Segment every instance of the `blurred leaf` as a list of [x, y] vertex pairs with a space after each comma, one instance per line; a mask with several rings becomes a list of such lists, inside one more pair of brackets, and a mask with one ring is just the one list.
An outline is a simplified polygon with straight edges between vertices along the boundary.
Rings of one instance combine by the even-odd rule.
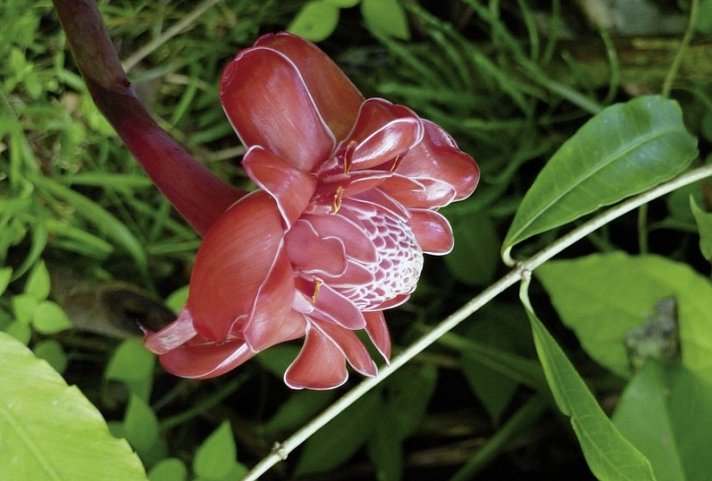
[[155, 355], [148, 351], [139, 339], [127, 339], [122, 342], [114, 352], [107, 366], [105, 375], [107, 380], [113, 380], [123, 382], [127, 385], [133, 394], [148, 402], [153, 380], [153, 375], [155, 364]]
[[128, 404], [124, 420], [122, 433], [139, 454], [143, 456], [150, 452], [154, 445], [159, 440], [159, 425], [155, 414], [147, 403], [136, 395], [132, 395]]
[[30, 325], [26, 323], [16, 320], [9, 325], [5, 330], [6, 333], [14, 338], [20, 342], [26, 345], [28, 344], [32, 336], [32, 331]]
[[698, 228], [700, 239], [699, 241], [700, 249], [703, 255], [708, 261], [712, 262], [712, 214], [703, 210], [698, 206], [693, 197], [689, 197], [690, 207], [694, 216]]
[[349, 8], [355, 6], [362, 1], [360, 0], [325, 0], [326, 2], [341, 8]]
[[664, 364], [650, 361], [632, 378], [620, 398], [613, 417], [616, 426], [651, 462], [658, 481], [702, 480], [707, 478], [712, 469], [712, 458], [709, 454], [709, 434], [712, 430], [712, 386], [679, 364]]
[[530, 319], [535, 345], [549, 385], [560, 411], [570, 417], [571, 423], [580, 444], [588, 465], [595, 476], [602, 481], [638, 481], [655, 480], [649, 460], [642, 454], [619, 432], [611, 421], [605, 414], [579, 374], [558, 345], [535, 314], [529, 302], [525, 284], [521, 284], [520, 297]]
[[41, 334], [50, 335], [72, 328], [72, 324], [63, 309], [59, 305], [52, 301], [43, 301], [34, 310], [32, 322], [33, 327]]
[[34, 295], [26, 294], [19, 294], [12, 297], [11, 302], [13, 312], [17, 321], [28, 325], [33, 319], [34, 313], [38, 306], [39, 302]]
[[642, 96], [623, 104], [617, 104], [605, 109], [591, 119], [563, 144], [542, 170], [520, 204], [503, 245], [505, 259], [514, 245], [532, 236], [565, 224], [631, 195], [642, 192], [674, 176], [686, 168], [697, 154], [696, 139], [685, 129], [680, 108], [676, 102], [657, 96]]
[[34, 347], [34, 353], [37, 357], [46, 361], [59, 373], [63, 373], [66, 368], [68, 362], [67, 357], [61, 344], [53, 339], [49, 339], [37, 343]]
[[702, 33], [712, 33], [712, 0], [701, 0], [699, 7], [698, 17], [697, 30]]
[[372, 392], [365, 395], [317, 432], [307, 441], [295, 470], [294, 476], [297, 477], [309, 474], [328, 471], [340, 465], [351, 457], [371, 436], [373, 432], [373, 420], [376, 416], [381, 403], [380, 393]]
[[10, 282], [12, 275], [12, 267], [5, 267], [0, 269], [0, 296], [4, 293], [8, 286]]
[[303, 37], [314, 42], [319, 42], [329, 37], [333, 32], [338, 24], [339, 16], [339, 8], [331, 2], [327, 0], [314, 0], [305, 4], [300, 11], [287, 28], [287, 31]]
[[374, 420], [374, 433], [368, 445], [368, 454], [374, 465], [376, 472], [376, 477], [378, 481], [398, 481], [402, 478], [403, 464], [403, 460], [402, 439], [390, 426], [388, 414], [381, 410], [380, 413]]
[[320, 412], [330, 404], [335, 396], [335, 391], [317, 391], [303, 390], [292, 393], [288, 399], [280, 405], [276, 413], [265, 425], [265, 429], [272, 432], [290, 430], [300, 427]]
[[236, 461], [236, 448], [232, 430], [228, 421], [224, 421], [201, 445], [197, 450], [193, 462], [193, 469], [195, 473], [200, 479], [211, 480], [236, 479], [247, 473], [247, 469]]
[[95, 481], [143, 481], [147, 479], [139, 460], [125, 441], [112, 437], [100, 413], [86, 399], [76, 387], [68, 387], [60, 375], [44, 361], [37, 358], [24, 346], [6, 334], [0, 333], [0, 437], [3, 441], [0, 451], [0, 464], [3, 468], [3, 478], [10, 480]]
[[387, 413], [389, 429], [393, 431], [395, 438], [401, 440], [407, 437], [418, 427], [426, 410], [435, 388], [437, 379], [437, 368], [431, 364], [425, 364], [419, 367], [407, 366], [401, 369], [398, 373], [391, 376], [385, 387], [386, 399], [385, 409]]
[[50, 278], [49, 273], [44, 262], [42, 261], [36, 263], [29, 276], [25, 285], [24, 292], [33, 296], [38, 300], [44, 300], [49, 296], [50, 290]]
[[287, 368], [292, 363], [299, 353], [300, 349], [298, 346], [292, 345], [281, 344], [271, 347], [270, 349], [260, 352], [256, 357], [256, 359], [262, 367], [279, 379], [282, 379]]
[[151, 469], [148, 475], [149, 481], [187, 481], [188, 473], [186, 466], [180, 459], [174, 458], [168, 458], [162, 460]]
[[361, 9], [365, 23], [374, 35], [379, 36], [391, 37], [403, 40], [410, 40], [410, 33], [407, 18], [404, 9], [397, 0], [362, 0]]
[[486, 213], [479, 211], [468, 216], [457, 216], [453, 218], [452, 224], [455, 240], [453, 251], [445, 257], [445, 261], [451, 273], [461, 282], [471, 285], [486, 285], [493, 280], [499, 259], [498, 254], [500, 243], [494, 224]]
[[603, 366], [624, 377], [630, 376], [631, 370], [624, 342], [626, 333], [644, 323], [653, 314], [657, 302], [667, 297], [674, 297], [678, 307], [679, 334], [683, 365], [712, 383], [712, 286], [709, 281], [684, 264], [653, 255], [629, 256], [620, 252], [588, 256], [577, 260], [550, 261], [536, 270], [537, 275], [550, 295], [553, 303], [563, 322], [575, 331], [583, 347], [590, 356]]
[[166, 306], [177, 315], [183, 307], [186, 304], [189, 292], [189, 284], [176, 290], [168, 296], [165, 302]]

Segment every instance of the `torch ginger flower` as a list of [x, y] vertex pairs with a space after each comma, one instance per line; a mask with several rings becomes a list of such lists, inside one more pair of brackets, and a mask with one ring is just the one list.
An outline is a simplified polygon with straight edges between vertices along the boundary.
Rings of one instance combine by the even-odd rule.
[[302, 350], [285, 373], [285, 383], [292, 388], [329, 389], [343, 384], [348, 376], [346, 362], [363, 375], [374, 376], [377, 367], [355, 331], [364, 330], [386, 361], [390, 355], [390, 339], [382, 311], [405, 302], [415, 288], [423, 265], [423, 253], [442, 255], [452, 250], [453, 238], [448, 221], [435, 210], [472, 194], [480, 177], [477, 165], [443, 130], [404, 107], [379, 99], [365, 99], [343, 73], [318, 47], [296, 36], [285, 33], [265, 36], [236, 56], [223, 72], [220, 93], [224, 110], [247, 150], [241, 163], [259, 189], [234, 203], [207, 231], [193, 267], [187, 304], [173, 324], [146, 337], [145, 346], [160, 355], [161, 364], [170, 372], [187, 378], [209, 378], [225, 373], [272, 345], [305, 336]]

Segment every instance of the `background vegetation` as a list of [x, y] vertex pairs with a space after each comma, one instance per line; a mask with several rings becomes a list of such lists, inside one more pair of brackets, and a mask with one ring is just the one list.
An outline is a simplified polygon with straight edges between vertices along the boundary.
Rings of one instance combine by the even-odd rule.
[[[159, 123], [218, 175], [249, 189], [238, 160], [243, 150], [219, 106], [217, 88], [221, 69], [232, 56], [263, 33], [290, 29], [314, 39], [342, 67], [367, 97], [380, 96], [406, 105], [444, 127], [479, 163], [483, 177], [474, 197], [445, 211], [456, 233], [456, 250], [446, 258], [427, 258], [424, 276], [411, 302], [388, 314], [396, 353], [509, 270], [500, 260], [500, 250], [521, 201], [541, 169], [578, 129], [606, 107], [645, 94], [667, 93], [682, 106], [683, 119], [670, 127], [689, 143], [650, 154], [679, 173], [690, 163], [706, 165], [712, 139], [712, 19], [712, 2], [658, 1], [423, 0], [205, 1], [101, 0], [98, 5], [134, 86]], [[152, 185], [93, 104], [74, 66], [50, 1], [0, 0], [0, 165], [0, 326], [4, 364], [29, 370], [3, 374], [0, 386], [0, 429], [11, 425], [9, 401], [21, 398], [28, 417], [44, 408], [26, 401], [56, 397], [102, 423], [85, 396], [109, 422], [113, 435], [127, 439], [152, 480], [233, 480], [344, 392], [291, 392], [282, 384], [282, 373], [299, 346], [279, 346], [220, 379], [198, 382], [168, 376], [141, 345], [139, 324], [154, 328], [168, 323], [185, 298], [189, 271], [199, 240]], [[712, 423], [710, 283], [712, 184], [701, 182], [682, 188], [605, 226], [565, 253], [571, 260], [546, 264], [530, 289], [531, 303], [622, 434], [652, 461], [657, 480], [702, 479], [710, 467], [704, 437]], [[264, 479], [352, 480], [447, 479], [594, 479], [591, 454], [584, 455], [557, 393], [552, 397], [536, 354], [529, 321], [516, 293], [507, 291], [324, 428]], [[554, 227], [514, 247], [515, 258], [527, 258], [572, 228]], [[7, 337], [18, 339], [82, 392], [66, 394], [62, 382]], [[604, 127], [585, 138], [580, 148], [584, 153], [617, 141]], [[694, 39], [684, 55], [675, 58], [692, 13]], [[57, 384], [45, 393], [25, 391], [37, 375]], [[660, 98], [651, 109], [670, 119], [678, 111]], [[662, 452], [654, 440], [664, 431], [676, 449]], [[141, 471], [140, 465], [127, 460], [126, 473]], [[649, 427], [661, 415], [666, 425]]]

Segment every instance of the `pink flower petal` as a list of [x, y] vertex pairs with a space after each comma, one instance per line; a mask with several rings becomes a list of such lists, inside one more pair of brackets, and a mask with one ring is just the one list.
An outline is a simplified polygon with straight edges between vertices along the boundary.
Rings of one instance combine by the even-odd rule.
[[318, 280], [310, 282], [305, 279], [297, 279], [297, 286], [305, 296], [310, 297], [312, 301], [313, 310], [308, 314], [312, 317], [335, 324], [351, 330], [356, 330], [365, 328], [365, 320], [362, 313], [351, 301], [322, 281]]
[[350, 365], [357, 371], [366, 376], [375, 376], [377, 372], [377, 368], [368, 351], [358, 337], [354, 332], [329, 323], [314, 321], [314, 327], [330, 338], [342, 351]]
[[344, 272], [336, 276], [323, 275], [323, 280], [333, 287], [338, 288], [352, 288], [356, 286], [371, 284], [374, 282], [374, 274], [365, 267], [359, 263], [349, 260]]
[[360, 170], [372, 168], [397, 159], [405, 154], [422, 139], [423, 132], [420, 119], [415, 118], [394, 119], [374, 131], [358, 144], [354, 150], [351, 165], [354, 170]]
[[344, 355], [340, 349], [327, 337], [321, 332], [310, 325], [307, 329], [305, 342], [298, 357], [294, 360], [285, 373], [284, 380], [287, 385], [293, 389], [301, 389], [305, 388], [317, 390], [331, 389], [340, 386], [345, 383], [348, 377]]
[[408, 208], [425, 208], [429, 209], [438, 208], [447, 205], [452, 202], [456, 193], [452, 185], [442, 181], [427, 179], [416, 179], [405, 177], [399, 174], [391, 177], [383, 181], [378, 187], [382, 191]]
[[147, 349], [156, 354], [163, 354], [189, 341], [196, 336], [197, 333], [193, 325], [193, 320], [189, 311], [185, 307], [179, 314], [178, 318], [173, 322], [157, 332], [148, 334], [144, 340], [144, 344]]
[[377, 261], [377, 254], [374, 245], [361, 226], [343, 215], [338, 214], [336, 215], [306, 215], [301, 218], [310, 223], [322, 239], [336, 239], [343, 243], [347, 257], [368, 263]]
[[283, 159], [259, 146], [253, 146], [248, 150], [243, 159], [242, 164], [247, 173], [254, 182], [274, 198], [287, 227], [291, 227], [307, 206], [316, 188], [316, 179], [312, 174], [306, 173], [294, 167]]
[[456, 193], [454, 200], [461, 200], [469, 196], [475, 189], [479, 180], [479, 169], [473, 158], [460, 150], [455, 142], [450, 136], [434, 123], [424, 120], [423, 124], [425, 133], [422, 142], [409, 151], [403, 158], [397, 169], [397, 173], [412, 178], [437, 180], [451, 184]]
[[315, 45], [299, 37], [286, 33], [280, 33], [275, 35], [265, 35], [256, 42], [255, 46], [261, 46], [280, 51], [292, 61], [301, 74], [318, 110], [338, 140], [345, 138], [354, 123], [360, 106], [364, 99], [361, 94], [335, 63]]
[[172, 374], [186, 378], [197, 379], [205, 379], [218, 376], [237, 367], [255, 355], [244, 342], [237, 340], [217, 345], [213, 343], [191, 345], [191, 344], [181, 346], [160, 356], [159, 361], [166, 371]]
[[335, 139], [317, 110], [313, 100], [296, 65], [283, 54], [275, 50], [262, 47], [254, 47], [241, 51], [224, 71], [221, 82], [220, 93], [222, 103], [228, 117], [245, 146], [260, 145], [286, 160], [295, 167], [305, 172], [310, 172], [318, 165], [327, 160], [335, 146]]
[[342, 145], [347, 145], [353, 142], [357, 144], [361, 143], [367, 139], [372, 133], [377, 131], [385, 125], [394, 120], [404, 118], [419, 120], [419, 118], [409, 109], [397, 106], [386, 100], [378, 98], [370, 98], [362, 102], [358, 115], [351, 131]]
[[374, 345], [381, 354], [386, 362], [390, 359], [391, 353], [391, 342], [388, 328], [382, 311], [369, 311], [363, 313], [366, 320], [366, 331]]
[[310, 223], [306, 220], [298, 220], [286, 236], [288, 257], [296, 269], [306, 273], [315, 273], [336, 276], [342, 274], [346, 268], [346, 261], [344, 245], [339, 239], [331, 238], [322, 238]]
[[453, 249], [454, 241], [451, 226], [446, 218], [435, 211], [415, 209], [411, 211], [413, 217], [407, 221], [415, 236], [417, 241], [424, 253], [435, 255], [443, 255], [448, 253]]
[[240, 329], [240, 322], [245, 322], [252, 312], [255, 298], [268, 276], [282, 244], [283, 234], [281, 216], [274, 201], [264, 192], [256, 191], [237, 202], [219, 219], [207, 233], [197, 254], [190, 281], [190, 291], [187, 306], [192, 315], [196, 331], [206, 338], [217, 342], [226, 340], [229, 333]]
[[291, 311], [295, 296], [294, 273], [286, 249], [282, 247], [276, 257], [267, 277], [259, 289], [254, 301], [252, 312], [244, 327], [244, 339], [253, 351], [258, 351], [276, 343], [281, 335], [280, 329]]

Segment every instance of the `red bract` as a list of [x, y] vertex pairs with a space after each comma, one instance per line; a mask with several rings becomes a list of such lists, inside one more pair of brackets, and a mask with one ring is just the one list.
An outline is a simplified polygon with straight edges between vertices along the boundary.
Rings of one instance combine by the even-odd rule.
[[447, 254], [454, 243], [448, 221], [435, 210], [472, 194], [480, 175], [476, 164], [442, 129], [402, 106], [379, 99], [365, 99], [341, 71], [317, 46], [290, 34], [278, 34], [261, 37], [254, 46], [240, 52], [224, 71], [220, 93], [226, 114], [247, 149], [242, 166], [260, 189], [235, 203], [209, 229], [195, 260], [187, 305], [174, 323], [146, 338], [146, 345], [159, 355], [164, 368], [175, 374], [196, 379], [220, 375], [274, 344], [305, 336], [303, 349], [285, 373], [285, 382], [292, 388], [329, 389], [343, 384], [347, 378], [346, 362], [363, 375], [374, 375], [377, 367], [355, 331], [364, 329], [386, 361], [390, 355], [390, 341], [382, 310], [404, 303], [417, 285], [425, 254]]

